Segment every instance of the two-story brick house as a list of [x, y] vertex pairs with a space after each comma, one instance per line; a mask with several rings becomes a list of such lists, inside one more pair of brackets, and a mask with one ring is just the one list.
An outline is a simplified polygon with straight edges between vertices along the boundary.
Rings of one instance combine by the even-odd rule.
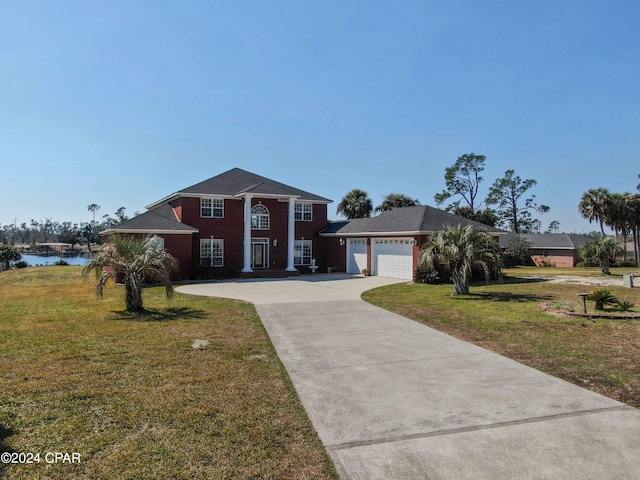
[[330, 200], [240, 169], [236, 168], [179, 191], [148, 206], [148, 211], [102, 233], [107, 237], [115, 233], [149, 235], [157, 236], [167, 250], [180, 261], [180, 278], [207, 277], [219, 277], [242, 273], [246, 275], [266, 269], [295, 273], [310, 265], [319, 246], [319, 232], [327, 226], [327, 206]]
[[429, 206], [404, 207], [370, 218], [328, 222], [327, 209], [331, 200], [240, 169], [236, 168], [179, 191], [148, 206], [148, 211], [103, 233], [107, 237], [116, 233], [155, 236], [180, 263], [179, 278], [212, 278], [238, 275], [249, 276], [308, 273], [314, 258], [321, 273], [330, 270], [359, 274], [369, 270], [370, 274], [411, 280], [415, 274], [420, 249], [431, 233], [449, 226], [468, 224], [487, 231], [497, 237], [505, 232]]

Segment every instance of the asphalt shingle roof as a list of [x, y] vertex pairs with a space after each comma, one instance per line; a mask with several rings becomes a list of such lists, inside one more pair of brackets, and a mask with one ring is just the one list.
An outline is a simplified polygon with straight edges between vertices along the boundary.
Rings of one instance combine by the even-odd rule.
[[488, 232], [502, 233], [503, 231], [493, 227], [425, 205], [394, 209], [375, 217], [355, 219], [349, 221], [343, 226], [333, 231], [328, 230], [322, 233], [333, 233], [339, 235], [373, 233], [400, 232], [429, 232], [438, 231], [448, 226], [471, 225], [476, 228], [483, 229]]
[[586, 242], [586, 236], [578, 234], [554, 233], [526, 234], [507, 233], [508, 234], [500, 238], [500, 246], [506, 248], [509, 241], [516, 237], [520, 237], [529, 242], [533, 245], [533, 248], [544, 249], [577, 249]]
[[290, 196], [299, 196], [301, 200], [324, 202], [330, 203], [331, 200], [281, 183], [238, 168], [234, 168], [217, 176], [191, 186], [177, 192], [177, 194], [202, 194], [235, 196], [244, 193]]
[[186, 224], [179, 222], [176, 217], [173, 208], [167, 202], [131, 219], [127, 220], [106, 231], [111, 232], [139, 230], [177, 231], [186, 232], [197, 232], [197, 229]]

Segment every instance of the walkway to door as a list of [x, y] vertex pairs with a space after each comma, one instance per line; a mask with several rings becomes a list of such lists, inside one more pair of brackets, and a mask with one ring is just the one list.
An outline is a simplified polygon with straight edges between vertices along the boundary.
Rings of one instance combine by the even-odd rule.
[[178, 292], [235, 298], [253, 302], [312, 422], [343, 479], [595, 479], [640, 479], [640, 411], [543, 373], [364, 302], [359, 297], [363, 291], [400, 280], [378, 277], [359, 277], [340, 275], [312, 275], [283, 280], [248, 280], [180, 286]]

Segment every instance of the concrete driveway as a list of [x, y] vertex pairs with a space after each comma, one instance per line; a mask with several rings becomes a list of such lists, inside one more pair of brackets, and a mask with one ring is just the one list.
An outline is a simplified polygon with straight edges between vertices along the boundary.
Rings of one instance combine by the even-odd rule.
[[359, 299], [362, 291], [401, 281], [387, 278], [338, 275], [317, 275], [285, 279], [247, 280], [180, 286], [178, 292], [240, 299], [253, 302], [320, 437], [343, 479], [636, 479], [640, 478], [640, 411], [548, 375], [369, 304]]

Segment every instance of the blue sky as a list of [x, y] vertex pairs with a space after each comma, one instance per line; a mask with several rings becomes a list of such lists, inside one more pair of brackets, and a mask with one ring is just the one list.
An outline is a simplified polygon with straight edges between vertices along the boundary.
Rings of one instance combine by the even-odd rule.
[[640, 165], [640, 4], [635, 1], [388, 1], [232, 1], [111, 1], [105, 2], [4, 0], [0, 6], [0, 224], [32, 220], [90, 221], [87, 204], [98, 203], [100, 216], [126, 206], [128, 215], [165, 196], [236, 166], [335, 200], [328, 208], [332, 219], [341, 197], [353, 188], [366, 189], [376, 206], [387, 193], [401, 192], [435, 206], [433, 195], [444, 188], [444, 170], [463, 154], [473, 152], [487, 157], [481, 196], [506, 169], [514, 169], [521, 178], [535, 178], [539, 184], [530, 191], [552, 211], [540, 217], [544, 228], [555, 219], [564, 231], [590, 231], [598, 227], [580, 218], [576, 206], [585, 190], [602, 186], [614, 191], [635, 191]]

